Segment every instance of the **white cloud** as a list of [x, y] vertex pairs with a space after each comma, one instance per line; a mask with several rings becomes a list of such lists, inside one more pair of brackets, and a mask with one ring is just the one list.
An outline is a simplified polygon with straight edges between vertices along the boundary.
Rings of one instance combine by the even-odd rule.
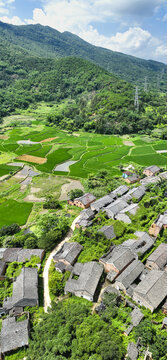
[[166, 21], [167, 19], [167, 13], [166, 13], [163, 18], [163, 21]]
[[11, 24], [16, 25], [21, 25], [25, 24], [19, 17], [15, 16], [14, 16], [11, 18], [10, 18], [6, 16], [2, 16], [1, 18], [0, 16], [0, 21], [2, 21], [2, 22]]

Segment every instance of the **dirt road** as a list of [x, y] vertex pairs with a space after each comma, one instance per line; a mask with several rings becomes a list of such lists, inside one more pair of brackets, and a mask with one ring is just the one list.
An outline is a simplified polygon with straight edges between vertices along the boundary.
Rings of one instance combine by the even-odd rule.
[[62, 247], [62, 245], [72, 237], [74, 229], [75, 229], [75, 224], [79, 217], [79, 215], [73, 222], [71, 226], [70, 230], [66, 236], [55, 248], [51, 253], [48, 258], [45, 265], [43, 273], [44, 291], [44, 311], [47, 312], [48, 307], [51, 307], [51, 301], [49, 291], [49, 270], [53, 257], [58, 250]]

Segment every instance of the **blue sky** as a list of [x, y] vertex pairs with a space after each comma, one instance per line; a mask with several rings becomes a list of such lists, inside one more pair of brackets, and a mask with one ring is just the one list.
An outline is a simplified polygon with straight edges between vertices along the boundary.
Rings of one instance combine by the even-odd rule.
[[28, 24], [34, 24], [39, 23], [43, 25], [48, 25], [62, 32], [69, 31], [80, 36], [82, 38], [95, 45], [105, 47], [115, 51], [118, 51], [135, 56], [147, 59], [152, 59], [167, 63], [167, 0], [0, 0], [0, 20], [17, 25]]

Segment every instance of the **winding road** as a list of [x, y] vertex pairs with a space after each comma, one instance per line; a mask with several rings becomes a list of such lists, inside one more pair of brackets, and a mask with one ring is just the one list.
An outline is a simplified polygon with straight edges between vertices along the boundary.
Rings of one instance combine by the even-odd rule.
[[78, 220], [80, 216], [80, 214], [73, 222], [69, 231], [65, 237], [55, 248], [51, 253], [48, 258], [45, 265], [43, 273], [44, 292], [44, 311], [47, 312], [48, 307], [51, 307], [51, 301], [49, 291], [49, 270], [53, 257], [56, 253], [58, 251], [59, 251], [63, 244], [67, 241], [69, 241], [73, 234], [74, 228], [75, 230], [75, 225]]

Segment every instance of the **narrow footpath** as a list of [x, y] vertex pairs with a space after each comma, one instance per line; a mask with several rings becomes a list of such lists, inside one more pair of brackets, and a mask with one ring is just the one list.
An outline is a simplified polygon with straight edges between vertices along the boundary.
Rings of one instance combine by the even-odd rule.
[[43, 273], [44, 292], [44, 311], [47, 312], [48, 307], [51, 307], [51, 301], [49, 291], [49, 270], [53, 257], [56, 253], [58, 251], [59, 251], [63, 244], [67, 241], [69, 241], [73, 234], [73, 232], [75, 228], [75, 223], [78, 221], [79, 217], [79, 215], [73, 222], [69, 231], [65, 237], [55, 248], [51, 253], [48, 258], [45, 265]]

